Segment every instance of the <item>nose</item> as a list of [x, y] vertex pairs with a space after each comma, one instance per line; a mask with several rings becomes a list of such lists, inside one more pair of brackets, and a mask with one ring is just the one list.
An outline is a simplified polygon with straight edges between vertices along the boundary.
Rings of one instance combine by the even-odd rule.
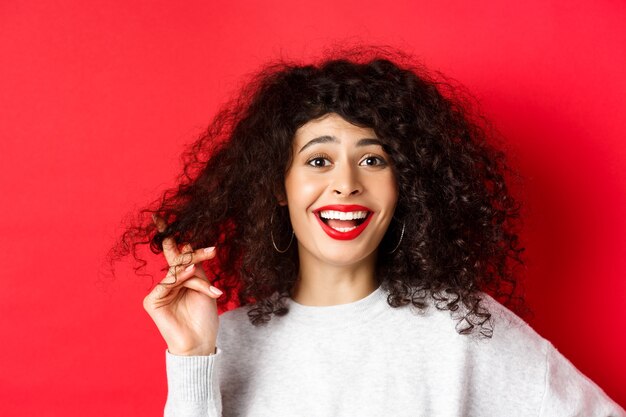
[[332, 185], [333, 194], [337, 195], [348, 196], [359, 195], [362, 191], [362, 186], [359, 180], [357, 169], [345, 165], [342, 167], [335, 167], [335, 174]]

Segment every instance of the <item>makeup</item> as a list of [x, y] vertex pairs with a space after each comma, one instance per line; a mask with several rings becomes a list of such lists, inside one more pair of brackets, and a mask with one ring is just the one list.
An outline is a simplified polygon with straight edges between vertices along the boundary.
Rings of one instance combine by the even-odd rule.
[[358, 205], [328, 205], [316, 209], [313, 211], [317, 218], [320, 225], [326, 234], [330, 237], [337, 240], [351, 240], [357, 238], [365, 229], [371, 220], [374, 214], [369, 208]]

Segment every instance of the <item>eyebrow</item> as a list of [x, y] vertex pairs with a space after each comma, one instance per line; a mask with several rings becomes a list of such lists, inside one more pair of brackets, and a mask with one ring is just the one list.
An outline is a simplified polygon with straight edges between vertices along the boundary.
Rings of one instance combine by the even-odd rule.
[[[321, 136], [313, 139], [308, 142], [300, 149], [298, 153], [303, 152], [307, 148], [316, 144], [327, 143], [337, 143], [340, 141], [336, 137], [327, 135]], [[358, 147], [373, 145], [378, 145], [384, 148], [383, 143], [379, 139], [373, 138], [363, 138], [358, 141], [356, 145]]]

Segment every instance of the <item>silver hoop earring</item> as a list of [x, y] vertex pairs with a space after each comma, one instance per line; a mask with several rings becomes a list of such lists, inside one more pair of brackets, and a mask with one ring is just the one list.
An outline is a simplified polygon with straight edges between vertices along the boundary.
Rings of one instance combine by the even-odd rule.
[[274, 213], [273, 211], [271, 216], [270, 223], [270, 235], [273, 247], [279, 253], [286, 253], [289, 249], [290, 248], [293, 241], [294, 236], [294, 232], [292, 229], [291, 237], [289, 243], [286, 248], [282, 250], [277, 247], [273, 234], [273, 221]]
[[396, 252], [396, 251], [399, 247], [402, 241], [405, 231], [405, 223], [403, 220], [403, 224], [400, 238], [397, 244], [393, 250], [389, 252], [388, 253], [388, 254], [392, 254]]

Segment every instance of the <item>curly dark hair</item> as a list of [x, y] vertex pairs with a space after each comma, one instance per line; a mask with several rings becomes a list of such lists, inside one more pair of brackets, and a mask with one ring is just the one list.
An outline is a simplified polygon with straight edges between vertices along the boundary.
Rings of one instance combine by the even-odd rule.
[[[167, 229], [159, 233], [146, 215], [144, 221], [127, 228], [116, 248], [116, 255], [137, 255], [137, 246], [149, 243], [152, 251], [159, 254], [164, 237], [172, 236], [178, 243], [188, 243], [195, 247], [217, 246], [218, 257], [207, 265], [212, 283], [225, 291], [217, 301], [222, 311], [228, 303], [242, 306], [253, 304], [247, 315], [255, 326], [270, 321], [272, 313], [281, 316], [288, 313], [284, 298], [289, 297], [297, 278], [299, 264], [296, 244], [285, 253], [278, 253], [271, 244], [270, 234], [285, 244], [291, 231], [287, 208], [279, 206], [277, 196], [284, 195], [284, 178], [292, 157], [292, 140], [299, 126], [332, 112], [357, 126], [372, 128], [390, 156], [400, 192], [393, 221], [378, 249], [377, 280], [390, 293], [387, 300], [392, 308], [412, 304], [422, 311], [432, 302], [437, 309], [454, 311], [458, 333], [492, 336], [490, 312], [481, 302], [484, 291], [511, 308], [524, 304], [517, 292], [516, 266], [523, 265], [517, 230], [521, 208], [507, 187], [505, 176], [518, 177], [506, 161], [504, 153], [491, 143], [493, 130], [483, 118], [475, 114], [465, 91], [439, 74], [434, 75], [397, 52], [367, 50], [302, 65], [283, 61], [263, 67], [216, 116], [206, 131], [183, 155], [184, 170], [176, 188], [166, 191], [160, 199], [140, 213], [155, 213], [167, 221]], [[389, 255], [399, 239], [403, 223], [405, 235], [396, 251]]]

